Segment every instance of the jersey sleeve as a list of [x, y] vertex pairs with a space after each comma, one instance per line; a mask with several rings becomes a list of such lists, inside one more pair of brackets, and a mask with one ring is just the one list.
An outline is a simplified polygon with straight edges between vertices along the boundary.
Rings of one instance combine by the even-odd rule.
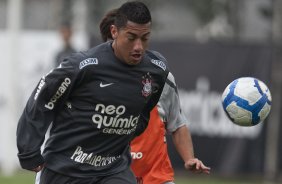
[[173, 132], [177, 129], [181, 127], [186, 125], [187, 121], [187, 120], [181, 111], [180, 102], [177, 88], [174, 77], [170, 72], [169, 74], [165, 84], [164, 88], [159, 101], [158, 104], [158, 110], [160, 115], [164, 122], [166, 122], [166, 128], [169, 133]]
[[25, 169], [32, 169], [44, 163], [44, 160], [41, 154], [40, 148], [43, 142], [44, 142], [45, 134], [51, 122], [52, 122], [57, 109], [64, 104], [65, 100], [70, 92], [76, 77], [76, 72], [75, 68], [67, 58], [59, 67], [53, 70], [46, 75], [41, 78], [41, 79], [29, 98], [21, 116], [18, 123], [17, 130], [17, 139], [18, 155], [20, 162], [21, 166]]

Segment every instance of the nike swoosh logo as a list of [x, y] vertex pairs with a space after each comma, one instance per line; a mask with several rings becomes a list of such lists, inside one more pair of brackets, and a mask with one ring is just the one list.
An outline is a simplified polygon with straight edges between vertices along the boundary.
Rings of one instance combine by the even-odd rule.
[[109, 86], [113, 84], [115, 83], [113, 83], [103, 84], [101, 81], [100, 86], [101, 88]]

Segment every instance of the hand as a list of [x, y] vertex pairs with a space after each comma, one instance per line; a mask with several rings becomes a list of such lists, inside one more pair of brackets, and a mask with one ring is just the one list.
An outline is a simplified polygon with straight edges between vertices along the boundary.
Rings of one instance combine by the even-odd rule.
[[190, 159], [184, 164], [185, 168], [193, 172], [198, 173], [202, 173], [209, 174], [210, 172], [210, 167], [205, 166], [202, 162], [202, 161], [196, 158], [192, 158], [194, 159]]
[[40, 165], [37, 167], [33, 169], [32, 170], [32, 171], [37, 172], [41, 171], [44, 167], [44, 164]]

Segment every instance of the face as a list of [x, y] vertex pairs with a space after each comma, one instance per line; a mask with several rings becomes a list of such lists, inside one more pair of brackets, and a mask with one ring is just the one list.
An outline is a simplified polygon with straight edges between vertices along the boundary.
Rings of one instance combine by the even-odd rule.
[[114, 40], [112, 46], [114, 50], [116, 56], [121, 60], [130, 65], [135, 65], [139, 63], [142, 59], [145, 51], [148, 47], [149, 38], [151, 29], [151, 23], [143, 24], [139, 24], [128, 21], [126, 26], [118, 30], [116, 26], [113, 25], [111, 28], [111, 33]]

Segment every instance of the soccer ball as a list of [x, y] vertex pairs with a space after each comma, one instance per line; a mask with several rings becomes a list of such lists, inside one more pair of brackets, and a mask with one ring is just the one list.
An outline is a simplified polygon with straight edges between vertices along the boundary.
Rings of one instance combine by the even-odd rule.
[[271, 94], [267, 86], [261, 81], [255, 78], [251, 77], [243, 77], [235, 80], [228, 85], [224, 91], [222, 95], [222, 102], [223, 108], [230, 120], [234, 123], [241, 126], [252, 126], [256, 125], [265, 120], [269, 113], [271, 108]]

